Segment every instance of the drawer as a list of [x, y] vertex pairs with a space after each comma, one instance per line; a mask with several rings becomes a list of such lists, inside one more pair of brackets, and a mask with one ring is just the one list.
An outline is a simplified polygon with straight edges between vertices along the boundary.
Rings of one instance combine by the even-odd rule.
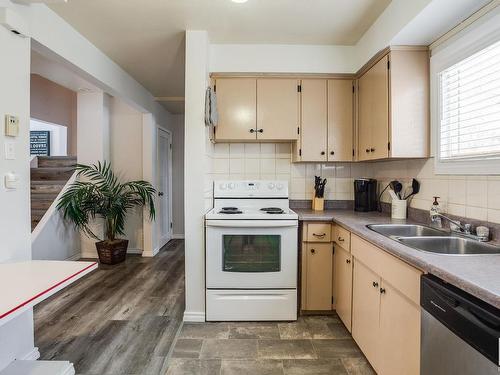
[[356, 261], [363, 263], [396, 289], [416, 304], [419, 305], [420, 301], [420, 279], [422, 272], [416, 268], [353, 234], [351, 242], [352, 253]]
[[349, 252], [350, 252], [351, 235], [349, 231], [342, 227], [338, 225], [336, 225], [334, 231], [333, 240], [337, 245], [341, 247], [345, 250]]
[[307, 223], [307, 236], [305, 237], [305, 241], [310, 242], [331, 242], [331, 230], [332, 226], [331, 223]]

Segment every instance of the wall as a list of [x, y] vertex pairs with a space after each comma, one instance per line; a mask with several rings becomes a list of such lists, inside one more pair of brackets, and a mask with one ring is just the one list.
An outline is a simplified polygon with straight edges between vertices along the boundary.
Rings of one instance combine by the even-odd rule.
[[172, 146], [172, 205], [173, 227], [173, 238], [184, 238], [184, 155], [184, 115], [174, 115], [172, 118], [172, 126], [175, 130], [173, 131]]
[[[29, 109], [30, 40], [15, 35], [0, 25], [0, 43], [3, 52], [0, 61], [0, 117], [2, 124], [0, 131], [0, 149], [4, 149], [4, 142], [12, 142], [15, 148], [16, 160], [5, 160], [4, 152], [0, 152], [0, 262], [26, 261], [31, 259], [29, 189], [29, 134], [30, 107]], [[0, 327], [0, 371], [13, 360], [36, 355], [34, 345], [32, 309]], [[20, 135], [14, 138], [4, 136], [3, 125], [3, 120], [6, 113], [18, 116], [20, 121]], [[3, 186], [4, 173], [14, 172], [20, 177], [17, 190], [7, 191]], [[6, 3], [0, 0], [0, 7]]]
[[209, 69], [209, 46], [208, 35], [206, 31], [197, 31], [187, 30], [186, 36], [185, 101], [186, 110], [185, 112], [184, 187], [185, 228], [186, 302], [184, 321], [205, 321], [204, 230], [205, 197], [206, 183], [200, 183], [206, 172], [206, 163], [203, 162], [206, 148], [206, 128], [204, 124], [205, 91], [209, 81], [208, 73]]
[[[142, 114], [129, 106], [121, 100], [117, 98], [110, 98], [110, 161], [114, 170], [123, 181], [136, 180], [143, 180], [142, 157]], [[143, 214], [141, 209], [137, 209], [131, 211], [127, 217], [125, 232], [125, 236], [129, 241], [129, 252], [142, 252], [143, 248]]]
[[76, 129], [77, 117], [77, 94], [73, 91], [66, 88], [44, 78], [36, 74], [31, 74], [30, 109], [30, 114], [32, 118], [55, 124], [67, 126], [68, 146], [68, 155], [77, 156], [77, 133]]

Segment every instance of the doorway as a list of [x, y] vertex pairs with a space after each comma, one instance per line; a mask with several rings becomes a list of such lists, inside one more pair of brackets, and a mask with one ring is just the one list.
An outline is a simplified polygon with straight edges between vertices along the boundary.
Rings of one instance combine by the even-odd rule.
[[157, 216], [159, 239], [159, 248], [163, 247], [172, 237], [172, 180], [172, 133], [162, 128], [158, 127], [157, 148], [158, 184], [158, 209]]

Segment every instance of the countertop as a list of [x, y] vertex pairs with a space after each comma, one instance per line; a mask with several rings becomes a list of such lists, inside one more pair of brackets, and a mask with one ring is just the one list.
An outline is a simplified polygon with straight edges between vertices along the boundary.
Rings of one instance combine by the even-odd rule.
[[405, 223], [417, 223], [410, 220], [393, 220], [386, 214], [375, 212], [360, 213], [349, 210], [336, 210], [314, 211], [310, 209], [293, 209], [299, 216], [299, 220], [306, 221], [333, 221], [369, 242], [423, 271], [434, 275], [500, 309], [500, 255], [472, 255], [466, 256], [433, 254], [416, 250], [366, 228], [366, 224]]

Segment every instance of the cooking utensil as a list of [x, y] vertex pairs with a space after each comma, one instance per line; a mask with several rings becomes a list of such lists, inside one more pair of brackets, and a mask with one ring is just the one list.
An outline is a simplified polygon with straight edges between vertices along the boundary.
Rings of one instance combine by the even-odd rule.
[[389, 189], [389, 193], [391, 196], [393, 200], [400, 200], [399, 197], [398, 197], [393, 189]]
[[412, 190], [410, 194], [406, 195], [404, 199], [406, 200], [412, 196], [419, 193], [420, 188], [420, 184], [414, 177], [412, 180]]
[[397, 199], [401, 199], [401, 192], [403, 187], [401, 183], [399, 181], [395, 180], [390, 182], [390, 186], [391, 188], [397, 196], [396, 200]]

